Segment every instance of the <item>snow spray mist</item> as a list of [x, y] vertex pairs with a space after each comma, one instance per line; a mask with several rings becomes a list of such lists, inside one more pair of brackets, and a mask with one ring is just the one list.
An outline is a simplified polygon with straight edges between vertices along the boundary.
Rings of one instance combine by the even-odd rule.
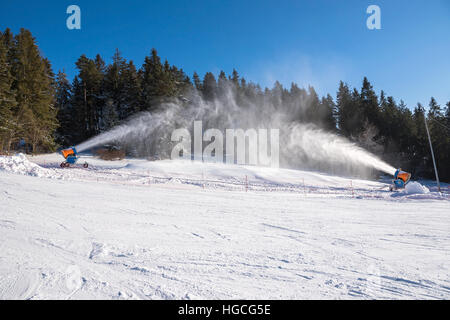
[[204, 129], [216, 128], [223, 131], [227, 129], [270, 128], [279, 128], [280, 132], [280, 166], [292, 168], [313, 169], [342, 174], [364, 174], [370, 169], [393, 175], [396, 169], [374, 155], [341, 136], [326, 131], [314, 125], [298, 122], [298, 114], [308, 106], [304, 100], [295, 107], [297, 112], [292, 112], [293, 106], [278, 107], [266, 98], [257, 104], [249, 101], [237, 101], [231, 90], [221, 98], [210, 101], [203, 100], [198, 94], [194, 94], [189, 103], [178, 101], [161, 104], [157, 111], [151, 112], [143, 112], [132, 117], [124, 123], [86, 141], [78, 145], [76, 149], [80, 152], [109, 143], [118, 144], [134, 156], [139, 157], [157, 156], [161, 158], [170, 158], [175, 143], [171, 141], [171, 135], [174, 130], [181, 128], [187, 128], [192, 131], [195, 120], [203, 120]]

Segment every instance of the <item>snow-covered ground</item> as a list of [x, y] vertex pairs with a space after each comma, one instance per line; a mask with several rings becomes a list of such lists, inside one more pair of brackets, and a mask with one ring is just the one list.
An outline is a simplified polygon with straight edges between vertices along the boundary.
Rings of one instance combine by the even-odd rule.
[[443, 185], [445, 193], [440, 195], [432, 185], [411, 184], [404, 192], [390, 193], [386, 183], [344, 178], [304, 171], [181, 161], [164, 161], [126, 160], [111, 162], [88, 158], [89, 168], [59, 169], [62, 158], [56, 154], [35, 157], [0, 157], [0, 299], [201, 299], [318, 299], [450, 298], [450, 199], [447, 185]]

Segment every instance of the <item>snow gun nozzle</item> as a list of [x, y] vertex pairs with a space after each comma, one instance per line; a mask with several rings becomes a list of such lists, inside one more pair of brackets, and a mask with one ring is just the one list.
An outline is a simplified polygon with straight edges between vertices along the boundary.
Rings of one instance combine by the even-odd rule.
[[75, 157], [77, 156], [77, 152], [75, 148], [76, 147], [72, 147], [70, 148], [66, 148], [68, 149], [61, 150], [61, 153], [66, 160], [69, 156], [75, 156]]

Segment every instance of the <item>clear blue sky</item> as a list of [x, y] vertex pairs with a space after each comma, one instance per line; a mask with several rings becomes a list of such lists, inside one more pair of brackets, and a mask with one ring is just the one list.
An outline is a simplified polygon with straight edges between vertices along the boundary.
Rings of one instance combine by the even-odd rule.
[[[360, 87], [363, 76], [367, 76], [377, 91], [383, 89], [398, 100], [403, 98], [410, 108], [420, 101], [427, 104], [431, 96], [435, 96], [441, 106], [450, 100], [450, 0], [398, 0], [392, 1], [366, 0], [252, 1], [181, 0], [175, 1], [82, 1], [42, 0], [37, 1], [8, 1], [2, 4], [0, 15], [0, 29], [10, 27], [15, 34], [22, 27], [29, 29], [36, 38], [44, 56], [50, 59], [55, 71], [64, 69], [71, 79], [76, 73], [74, 63], [82, 53], [92, 58], [99, 52], [108, 63], [116, 48], [139, 66], [154, 46], [162, 57], [182, 68], [190, 75], [196, 70], [202, 76], [207, 70], [216, 73], [223, 69], [228, 75], [235, 67], [246, 79], [271, 87], [276, 78], [288, 87], [293, 80], [303, 86], [314, 85], [320, 94], [335, 93], [340, 79], [354, 86]], [[66, 25], [66, 8], [73, 3], [80, 6], [82, 14], [82, 30], [67, 30]], [[371, 3], [381, 6], [382, 30], [368, 30], [366, 26], [366, 9]]]

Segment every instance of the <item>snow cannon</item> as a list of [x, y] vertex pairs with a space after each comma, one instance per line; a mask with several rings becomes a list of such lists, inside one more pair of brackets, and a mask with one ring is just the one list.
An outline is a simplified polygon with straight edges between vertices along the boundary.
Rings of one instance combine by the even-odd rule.
[[[62, 156], [65, 158], [65, 161], [60, 164], [61, 169], [62, 168], [69, 167], [76, 164], [79, 158], [77, 151], [75, 148], [76, 147], [70, 147], [70, 148], [62, 150], [61, 151]], [[88, 168], [88, 164], [85, 162], [83, 165], [84, 168]]]
[[411, 176], [411, 174], [407, 172], [403, 171], [399, 168], [400, 169], [397, 169], [394, 175], [393, 185], [390, 187], [391, 191], [394, 190], [399, 189], [403, 189], [410, 180]]

